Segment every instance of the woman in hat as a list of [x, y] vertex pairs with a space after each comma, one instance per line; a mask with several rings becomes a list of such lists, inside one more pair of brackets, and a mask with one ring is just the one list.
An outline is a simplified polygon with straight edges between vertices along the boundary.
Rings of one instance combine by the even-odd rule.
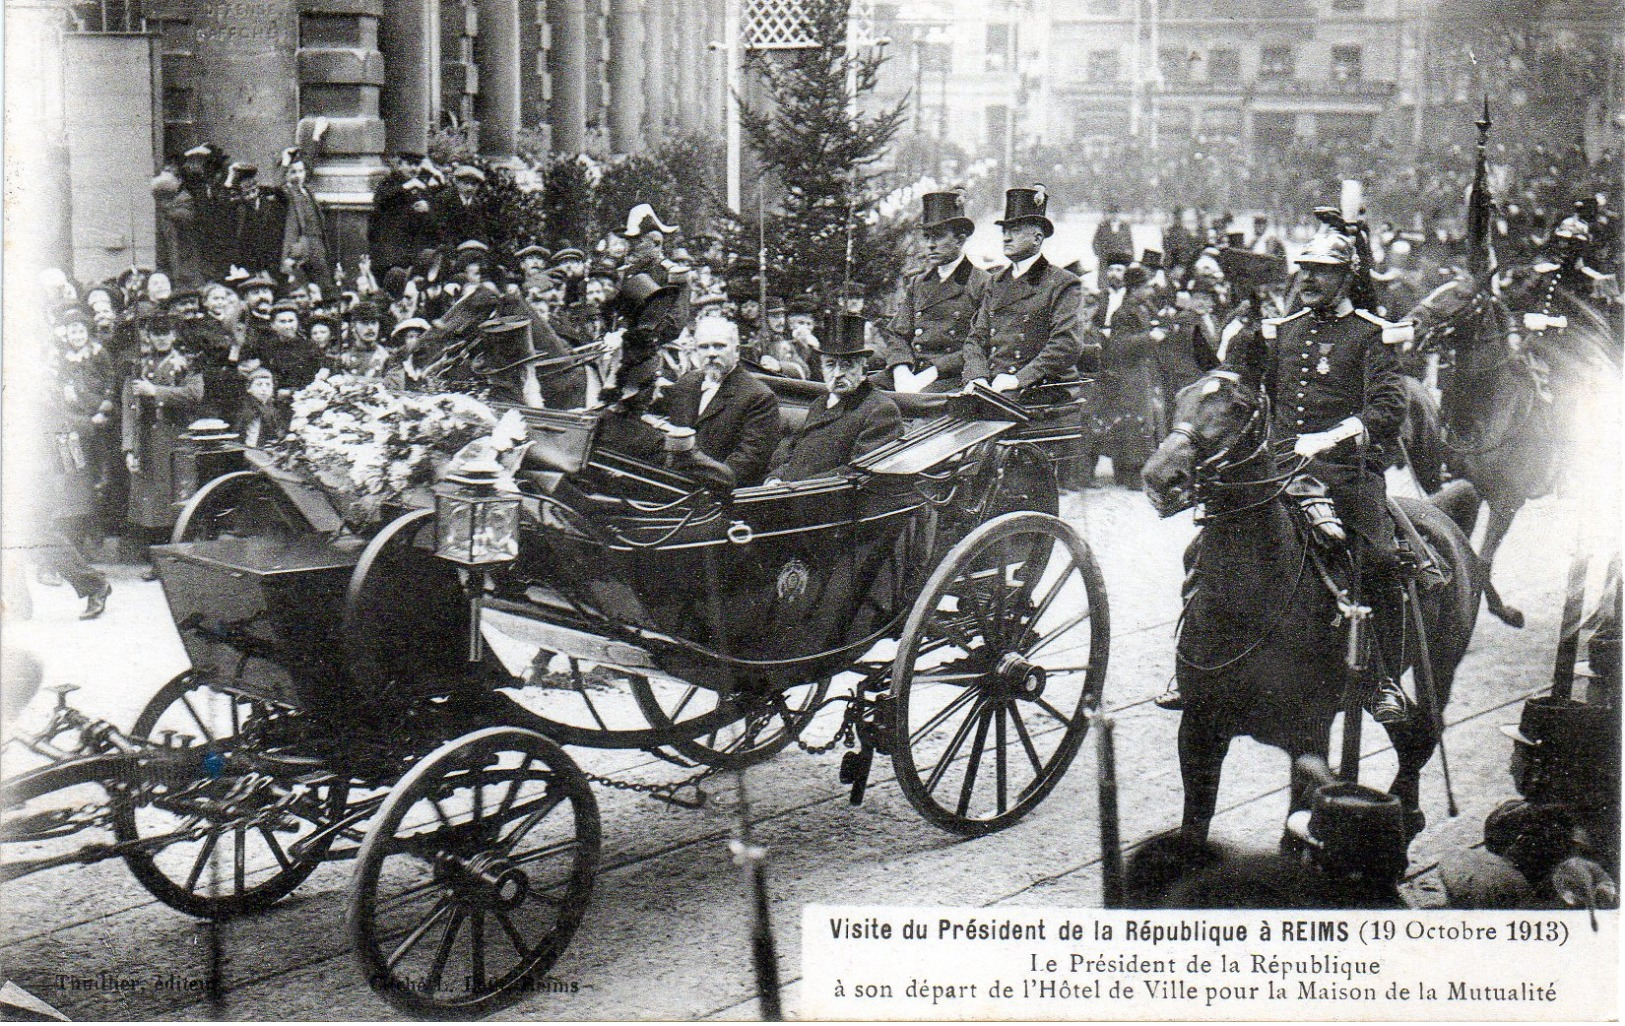
[[283, 235], [281, 267], [284, 274], [292, 278], [317, 282], [325, 288], [331, 286], [334, 280], [326, 243], [326, 226], [322, 212], [307, 184], [307, 166], [298, 148], [290, 148], [283, 153], [284, 179], [284, 192], [287, 203], [287, 213]]

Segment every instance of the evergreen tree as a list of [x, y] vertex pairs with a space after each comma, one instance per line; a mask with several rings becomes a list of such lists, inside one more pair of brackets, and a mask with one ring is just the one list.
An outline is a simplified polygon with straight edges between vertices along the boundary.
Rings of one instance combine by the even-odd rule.
[[[864, 114], [861, 99], [873, 90], [884, 55], [860, 50], [847, 52], [848, 0], [804, 0], [803, 19], [816, 47], [753, 54], [747, 69], [761, 76], [769, 102], [756, 106], [741, 104], [741, 126], [763, 169], [781, 190], [776, 204], [769, 189], [764, 229], [770, 289], [781, 295], [813, 294], [833, 310], [847, 281], [867, 294], [889, 287], [900, 272], [904, 226], [880, 224], [872, 209], [885, 192], [877, 165], [906, 118], [907, 97], [891, 109]], [[734, 250], [754, 257], [758, 251], [759, 228], [752, 208], [729, 223]]]

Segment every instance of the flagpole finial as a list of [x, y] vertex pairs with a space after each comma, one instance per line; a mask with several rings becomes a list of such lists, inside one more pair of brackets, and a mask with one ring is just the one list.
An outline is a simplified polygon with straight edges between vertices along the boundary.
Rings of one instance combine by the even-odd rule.
[[1481, 145], [1486, 141], [1491, 122], [1488, 96], [1486, 92], [1483, 97], [1483, 106], [1482, 117], [1477, 123]]

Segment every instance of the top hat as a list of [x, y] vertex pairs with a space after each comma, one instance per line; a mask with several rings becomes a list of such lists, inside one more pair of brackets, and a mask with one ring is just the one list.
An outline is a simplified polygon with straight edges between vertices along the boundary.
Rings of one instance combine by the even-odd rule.
[[924, 194], [922, 198], [923, 208], [921, 227], [925, 230], [943, 229], [970, 234], [975, 230], [974, 222], [966, 216], [963, 197], [959, 192], [937, 192]]
[[1588, 760], [1602, 760], [1611, 749], [1618, 730], [1617, 713], [1607, 707], [1548, 696], [1538, 696], [1525, 701], [1518, 725], [1507, 724], [1499, 727], [1503, 734], [1522, 744], [1533, 747], [1543, 755]]
[[1109, 251], [1101, 255], [1099, 262], [1102, 268], [1115, 264], [1126, 266], [1134, 263], [1132, 253], [1125, 251]]
[[791, 297], [787, 305], [787, 310], [789, 314], [811, 315], [815, 316], [818, 312], [818, 303], [815, 297], [807, 295], [799, 295]]
[[1161, 251], [1152, 249], [1146, 249], [1141, 255], [1139, 262], [1147, 268], [1153, 271], [1164, 268], [1164, 255]]
[[835, 316], [831, 337], [821, 341], [818, 349], [821, 354], [836, 356], [869, 354], [875, 351], [866, 338], [867, 318], [859, 314], [843, 311]]
[[1054, 234], [1054, 226], [1047, 216], [1048, 194], [1043, 185], [1035, 185], [1030, 188], [1015, 188], [1006, 191], [1004, 217], [995, 223], [1001, 227], [1012, 224], [1035, 223], [1041, 227], [1046, 238]]
[[1225, 240], [1227, 245], [1233, 248], [1245, 248], [1245, 233], [1242, 231], [1230, 231], [1225, 233]]
[[1287, 831], [1316, 850], [1320, 864], [1331, 869], [1356, 872], [1382, 880], [1396, 880], [1403, 874], [1407, 861], [1408, 838], [1403, 806], [1397, 796], [1359, 784], [1337, 782], [1318, 787], [1311, 800], [1311, 808], [1292, 813], [1287, 820]]
[[765, 312], [770, 313], [787, 313], [787, 305], [785, 299], [779, 296], [769, 296], [766, 305]]

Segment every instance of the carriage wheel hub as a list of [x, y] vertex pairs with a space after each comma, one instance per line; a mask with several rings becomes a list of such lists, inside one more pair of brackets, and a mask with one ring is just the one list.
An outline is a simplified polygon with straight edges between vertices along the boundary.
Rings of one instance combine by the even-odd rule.
[[1032, 663], [1016, 652], [1006, 652], [1001, 656], [995, 669], [995, 673], [1001, 683], [1015, 695], [1022, 698], [1033, 699], [1042, 694], [1046, 683], [1046, 673], [1042, 667]]
[[528, 874], [507, 857], [483, 851], [469, 859], [442, 852], [437, 859], [437, 866], [462, 897], [490, 908], [513, 908], [524, 901], [528, 893]]

